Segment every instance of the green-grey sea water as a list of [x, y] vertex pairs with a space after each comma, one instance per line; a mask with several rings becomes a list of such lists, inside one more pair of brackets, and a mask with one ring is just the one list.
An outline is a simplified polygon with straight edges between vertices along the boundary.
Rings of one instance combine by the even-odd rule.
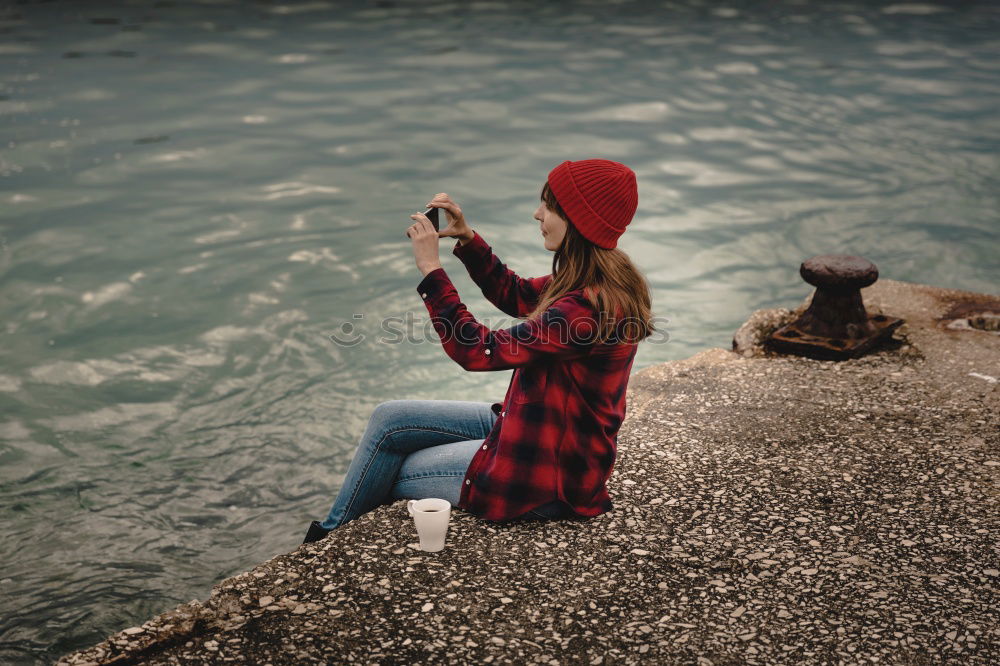
[[[799, 262], [815, 254], [858, 253], [876, 262], [883, 277], [995, 293], [1000, 279], [1000, 115], [1000, 11], [994, 2], [445, 2], [433, 1], [227, 2], [13, 2], [0, 5], [0, 535], [0, 663], [42, 663], [194, 598], [206, 598], [213, 583], [299, 545], [309, 522], [328, 511], [373, 406], [393, 398], [500, 400], [511, 373], [466, 373], [442, 352], [415, 287], [420, 279], [403, 229], [434, 193], [449, 192], [500, 257], [523, 276], [544, 275], [552, 264], [532, 215], [548, 170], [565, 159], [600, 157], [625, 162], [639, 174], [639, 211], [619, 243], [649, 279], [663, 337], [640, 346], [634, 369], [723, 346], [754, 308], [797, 305], [811, 290], [798, 276]], [[515, 324], [487, 303], [444, 241], [442, 263], [473, 313], [493, 328]]]

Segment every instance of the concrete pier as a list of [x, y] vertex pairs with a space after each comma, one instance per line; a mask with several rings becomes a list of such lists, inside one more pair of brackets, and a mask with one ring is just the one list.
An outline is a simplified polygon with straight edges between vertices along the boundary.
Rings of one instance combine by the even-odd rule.
[[1000, 333], [944, 317], [948, 312], [1000, 312], [1000, 297], [882, 279], [861, 292], [868, 311], [905, 319], [892, 347], [847, 361], [821, 361], [766, 352], [759, 341], [805, 309], [757, 311], [736, 334], [734, 349], [711, 348], [688, 359], [646, 368], [632, 376], [616, 465], [608, 487], [615, 509], [594, 519], [497, 525], [454, 510], [445, 551], [422, 553], [403, 501], [384, 506], [340, 528], [321, 541], [296, 548], [306, 525], [289, 527], [289, 552], [216, 585], [209, 599], [183, 605], [60, 660], [58, 664], [297, 663], [738, 664], [817, 663], [998, 663], [1000, 653]]

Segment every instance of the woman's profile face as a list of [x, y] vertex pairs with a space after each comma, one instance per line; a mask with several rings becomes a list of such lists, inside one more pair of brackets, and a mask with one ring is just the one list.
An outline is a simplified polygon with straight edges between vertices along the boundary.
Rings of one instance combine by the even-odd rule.
[[560, 217], [556, 212], [549, 209], [544, 202], [541, 202], [533, 217], [540, 222], [540, 228], [545, 248], [550, 251], [555, 251], [561, 244], [566, 232], [567, 222]]

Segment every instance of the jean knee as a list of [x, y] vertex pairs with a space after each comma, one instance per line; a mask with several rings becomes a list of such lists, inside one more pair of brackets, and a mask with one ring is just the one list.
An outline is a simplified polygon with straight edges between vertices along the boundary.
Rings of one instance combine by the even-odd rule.
[[403, 400], [395, 399], [379, 402], [372, 411], [372, 416], [376, 416], [383, 417], [398, 408], [398, 404]]
[[372, 422], [377, 421], [381, 423], [391, 423], [396, 416], [404, 412], [407, 408], [408, 399], [393, 399], [392, 400], [384, 401], [376, 405], [372, 412], [370, 419]]

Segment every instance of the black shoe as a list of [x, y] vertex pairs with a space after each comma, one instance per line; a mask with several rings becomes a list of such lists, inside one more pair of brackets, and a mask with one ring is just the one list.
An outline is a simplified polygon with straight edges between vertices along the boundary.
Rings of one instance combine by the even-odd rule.
[[312, 521], [310, 525], [307, 533], [302, 544], [314, 542], [320, 540], [329, 534], [333, 530], [329, 530], [322, 527], [319, 521]]

